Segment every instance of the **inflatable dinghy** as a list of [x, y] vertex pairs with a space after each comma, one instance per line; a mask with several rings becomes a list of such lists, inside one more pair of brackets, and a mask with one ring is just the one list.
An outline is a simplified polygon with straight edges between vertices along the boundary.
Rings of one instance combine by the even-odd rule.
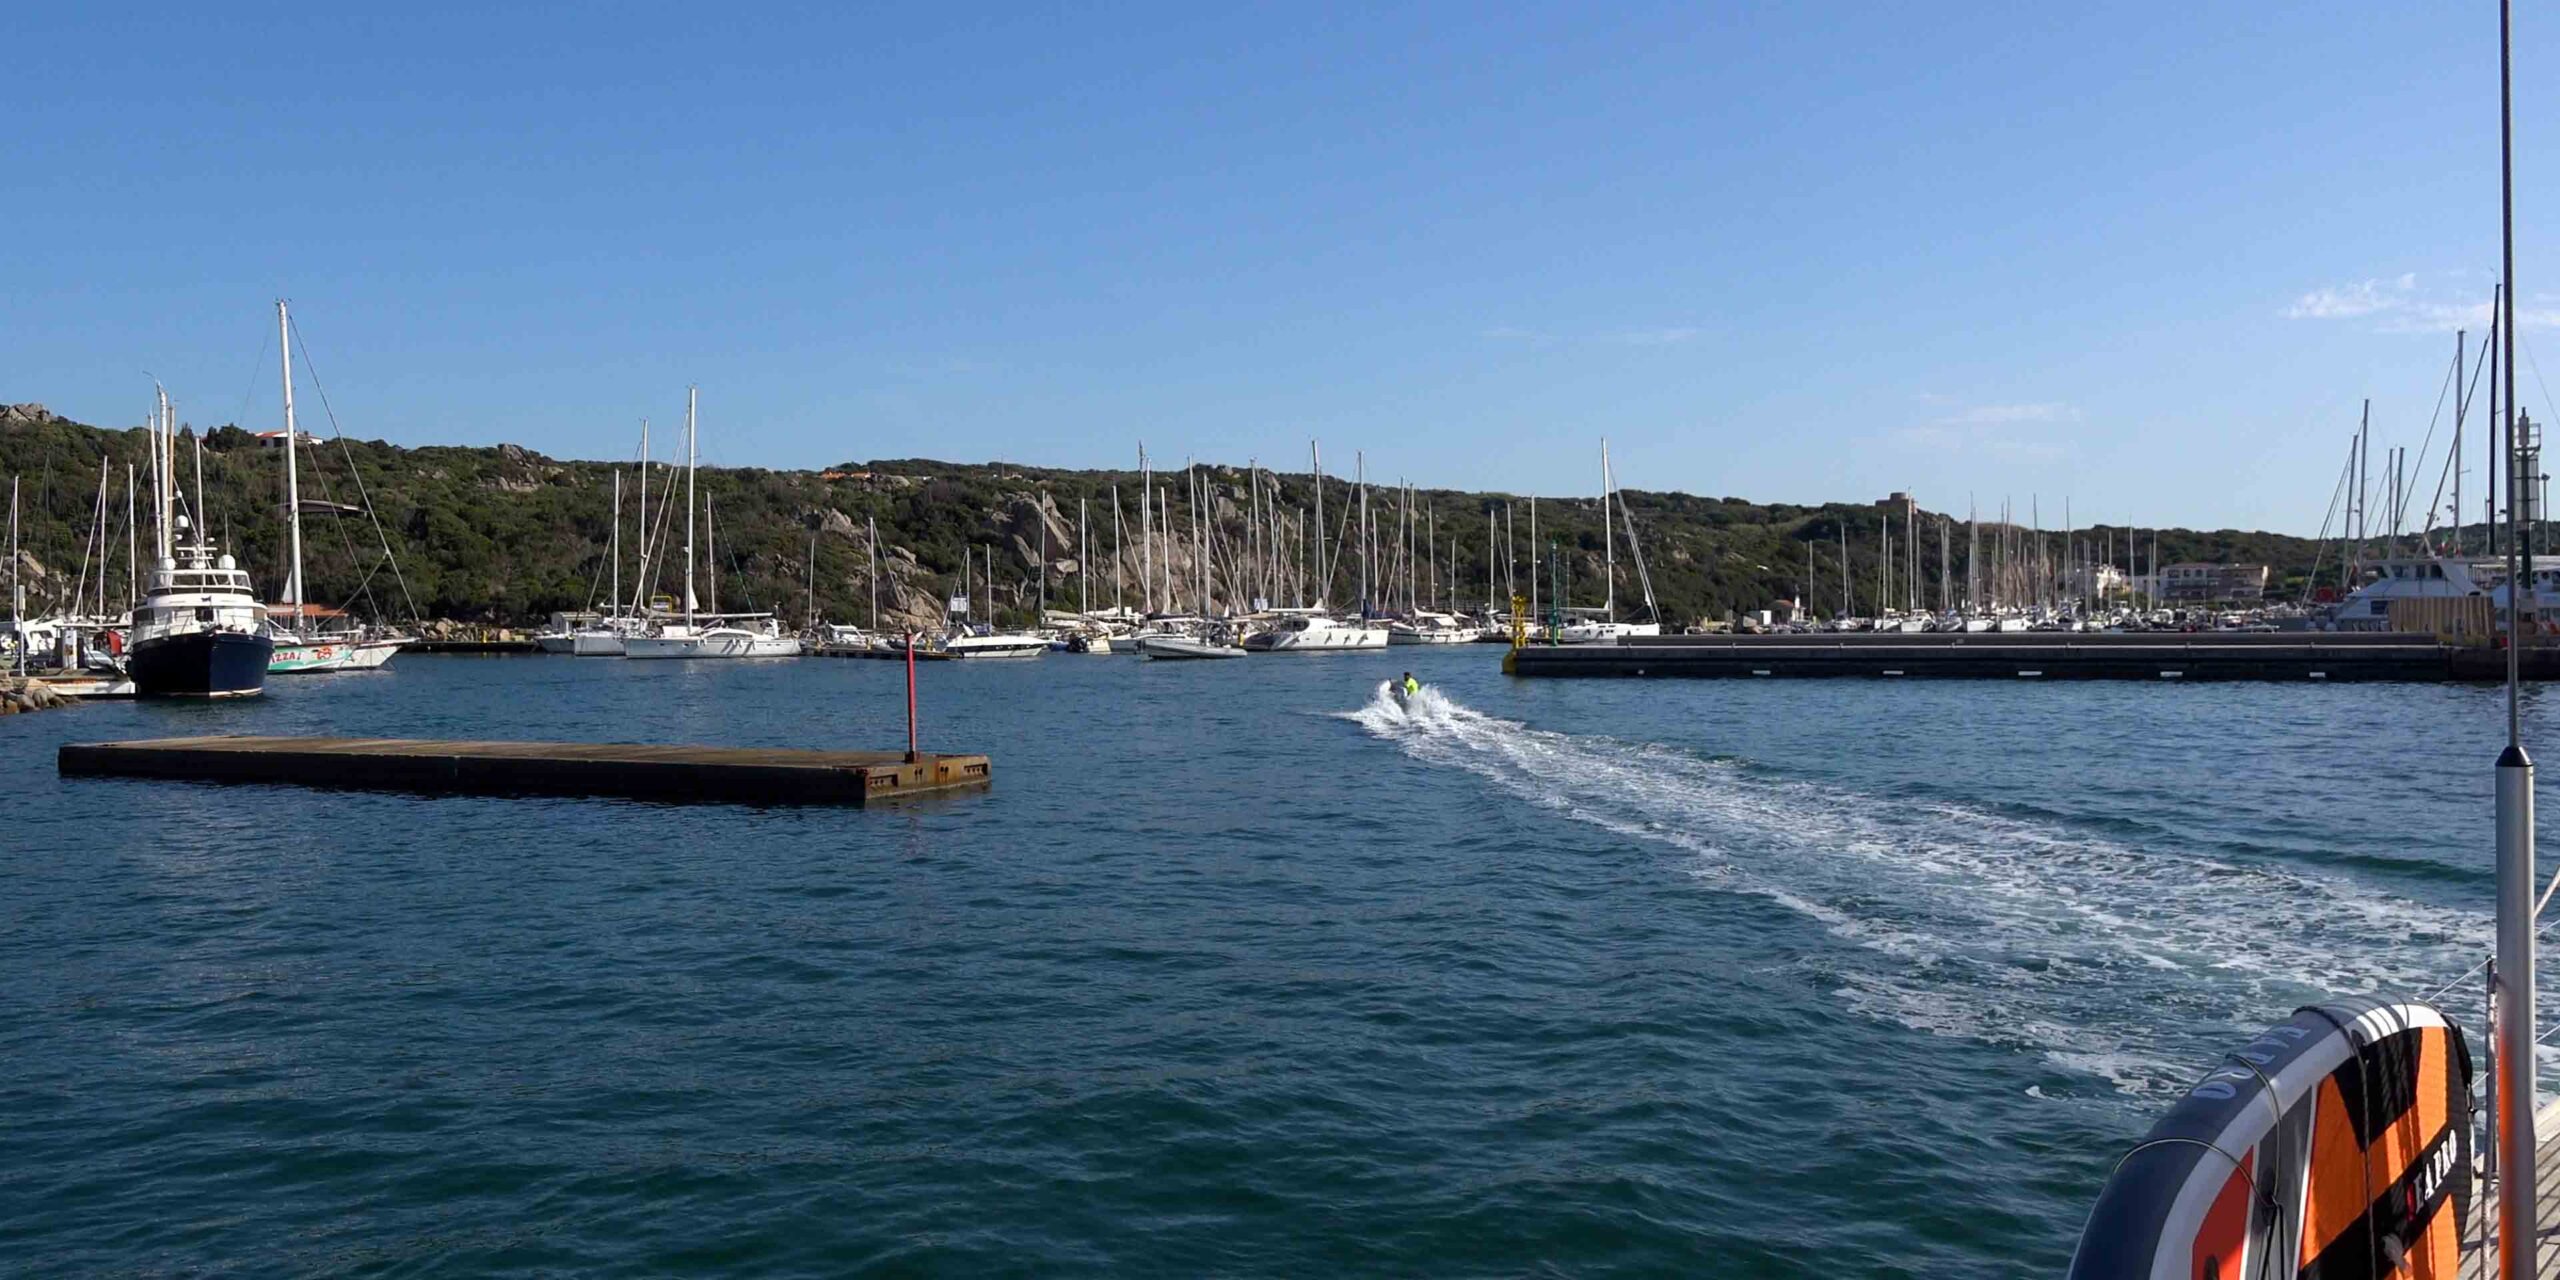
[[2298, 1280], [2342, 1276], [2456, 1280], [2462, 1233], [2472, 1196], [2472, 1064], [2463, 1034], [2429, 1004], [2356, 999], [2308, 1007], [2234, 1052], [2170, 1110], [2121, 1161], [2102, 1190], [2080, 1240], [2069, 1275], [2075, 1280]]

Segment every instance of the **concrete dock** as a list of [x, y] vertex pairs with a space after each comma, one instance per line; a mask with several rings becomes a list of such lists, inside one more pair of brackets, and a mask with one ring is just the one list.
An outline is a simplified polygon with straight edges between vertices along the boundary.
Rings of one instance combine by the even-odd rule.
[[985, 755], [781, 749], [527, 742], [233, 736], [229, 735], [61, 745], [57, 763], [62, 776], [116, 776], [218, 782], [275, 783], [436, 793], [598, 795], [678, 802], [863, 805], [910, 796], [990, 786], [992, 765]]
[[[1623, 643], [1524, 647], [1506, 656], [1505, 671], [1524, 677], [1626, 677], [1775, 678], [1806, 677], [2314, 681], [2441, 681], [2482, 677], [2491, 664], [2503, 679], [2503, 654], [2452, 647], [2429, 635], [2408, 633], [2304, 632], [1961, 633], [1946, 632], [1664, 636], [1631, 638]], [[2560, 651], [2531, 650], [2528, 675], [2545, 679], [2560, 673]], [[2458, 658], [2496, 659], [2463, 663]]]

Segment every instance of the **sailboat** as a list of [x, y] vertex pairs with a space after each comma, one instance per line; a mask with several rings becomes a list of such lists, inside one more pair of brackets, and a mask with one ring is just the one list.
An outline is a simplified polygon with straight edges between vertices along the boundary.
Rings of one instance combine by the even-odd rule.
[[[1606, 440], [1601, 441], [1603, 480], [1600, 502], [1604, 526], [1604, 554], [1605, 604], [1597, 616], [1586, 616], [1564, 624], [1558, 637], [1566, 644], [1615, 643], [1628, 637], [1661, 635], [1660, 617], [1631, 516], [1615, 483]], [[1617, 617], [1615, 601], [1615, 524], [1623, 523], [1638, 572], [1647, 615], [1651, 620], [1642, 623], [1622, 622]], [[1613, 520], [1612, 502], [1616, 502], [1623, 521]]]
[[266, 632], [265, 609], [253, 590], [248, 573], [214, 545], [202, 519], [202, 440], [196, 440], [197, 501], [185, 510], [176, 484], [174, 415], [165, 392], [160, 392], [152, 431], [156, 558], [142, 605], [136, 611], [126, 667], [138, 694], [150, 696], [224, 698], [262, 693], [273, 644]]
[[696, 423], [697, 391], [689, 387], [686, 426], [686, 568], [683, 621], [663, 623], [648, 634], [628, 637], [623, 644], [624, 656], [636, 659], [661, 659], [797, 657], [803, 652], [799, 637], [781, 634], [770, 614], [719, 615], [698, 613], [694, 584], [695, 556], [695, 477], [698, 467]]
[[[270, 675], [381, 668], [409, 641], [401, 636], [368, 636], [348, 626], [344, 611], [312, 606], [305, 600], [302, 528], [306, 505], [300, 494], [298, 457], [301, 439], [294, 410], [290, 323], [287, 303], [280, 298], [276, 304], [279, 332], [285, 472], [284, 512], [288, 530], [288, 562], [283, 601], [267, 609], [267, 631], [273, 643], [268, 670]], [[332, 515], [345, 513], [333, 504], [320, 504], [316, 509]]]

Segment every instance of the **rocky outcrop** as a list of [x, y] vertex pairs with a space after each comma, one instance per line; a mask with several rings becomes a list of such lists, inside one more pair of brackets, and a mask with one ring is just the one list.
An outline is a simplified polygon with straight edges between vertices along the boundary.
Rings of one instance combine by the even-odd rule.
[[41, 403], [23, 403], [0, 406], [0, 430], [6, 430], [66, 423], [67, 419], [51, 412]]

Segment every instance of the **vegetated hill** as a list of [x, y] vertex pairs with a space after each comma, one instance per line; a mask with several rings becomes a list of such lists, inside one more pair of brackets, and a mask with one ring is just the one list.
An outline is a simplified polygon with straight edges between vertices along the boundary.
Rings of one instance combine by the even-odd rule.
[[[1172, 533], [1142, 544], [1139, 474], [892, 459], [811, 471], [702, 468], [695, 491], [709, 518], [696, 581], [705, 607], [776, 610], [794, 625], [808, 617], [812, 559], [819, 617], [861, 623], [871, 619], [870, 521], [878, 526], [882, 621], [930, 626], [967, 572], [984, 617], [988, 556], [999, 617], [1028, 619], [1039, 597], [1044, 530], [1051, 606], [1143, 604], [1142, 573], [1153, 570], [1158, 607], [1196, 608], [1200, 540], [1210, 543], [1214, 607], [1263, 595], [1282, 605], [1316, 593], [1316, 490], [1305, 473], [1249, 477], [1240, 466], [1200, 465], [1208, 530], [1194, 538], [1193, 498], [1181, 471], [1154, 478]], [[524, 623], [607, 598], [615, 473], [624, 475], [623, 596], [640, 591], [640, 479], [628, 464], [554, 460], [515, 446], [402, 448], [376, 441], [326, 440], [305, 448], [300, 467], [305, 496], [373, 511], [305, 521], [307, 596], [374, 616]], [[1663, 621], [1676, 626], [1767, 606], [1804, 588], [1810, 547], [1813, 609], [1826, 615], [1839, 608], [1844, 524], [1853, 610], [1873, 609], [1883, 512], [1870, 501], [1803, 506], [1626, 490]], [[149, 482], [145, 432], [91, 428], [27, 405], [0, 407], [0, 478], [18, 477], [31, 609], [66, 598], [88, 564], [102, 459], [107, 471], [106, 557], [110, 607], [120, 606], [125, 576], [125, 467]], [[1556, 547], [1570, 601], [1595, 606], [1603, 599], [1602, 511], [1594, 497], [1537, 498], [1535, 544], [1526, 496], [1415, 489], [1411, 527], [1420, 593], [1466, 609], [1529, 585], [1534, 545]], [[202, 432], [202, 487], [213, 530], [273, 600], [283, 579], [283, 451], [232, 425]], [[2264, 532], [2157, 530], [2160, 560], [2267, 562], [2297, 590], [2319, 554], [2313, 541]], [[650, 590], [682, 598], [683, 471], [659, 465], [649, 472]], [[1332, 567], [1331, 603], [1355, 603], [1360, 572], [1355, 488], [1339, 477], [1324, 482], [1321, 546]], [[1405, 600], [1403, 493], [1372, 488], [1367, 505], [1378, 543], [1375, 598]], [[1621, 615], [1641, 618], [1638, 571], [1621, 533], [1617, 553]], [[1924, 598], [1937, 600], [1939, 517], [1921, 516]], [[1950, 522], [1952, 578], [1965, 579], [1966, 528]], [[1080, 506], [1087, 516], [1094, 566], [1083, 579], [1077, 545]], [[193, 429], [179, 447], [181, 484], [195, 489]]]

